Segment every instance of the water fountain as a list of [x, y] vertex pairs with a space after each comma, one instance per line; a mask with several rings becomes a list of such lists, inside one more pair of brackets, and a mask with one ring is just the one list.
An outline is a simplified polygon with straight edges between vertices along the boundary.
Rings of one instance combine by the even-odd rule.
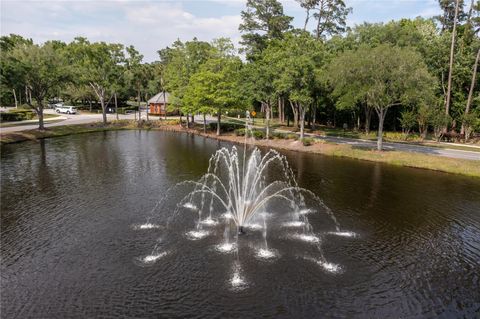
[[[216, 246], [218, 253], [233, 253], [235, 257], [230, 284], [235, 288], [246, 287], [242, 274], [239, 250], [243, 247], [242, 242], [254, 241], [255, 256], [261, 260], [273, 260], [279, 257], [279, 252], [268, 245], [268, 235], [282, 236], [290, 240], [304, 241], [306, 245], [315, 245], [316, 256], [307, 255], [303, 258], [321, 266], [323, 270], [330, 272], [340, 272], [341, 267], [327, 261], [321, 249], [322, 238], [327, 235], [336, 235], [344, 237], [355, 237], [355, 233], [341, 230], [333, 213], [320, 198], [310, 191], [298, 186], [293, 172], [284, 156], [274, 150], [270, 150], [263, 155], [259, 149], [255, 147], [248, 155], [247, 144], [245, 140], [243, 153], [239, 153], [236, 147], [219, 149], [210, 159], [207, 172], [198, 181], [185, 181], [176, 185], [167, 192], [167, 196], [152, 210], [153, 214], [144, 225], [137, 225], [135, 229], [155, 229], [160, 227], [165, 232], [171, 231], [178, 232], [176, 225], [185, 225], [184, 218], [190, 217], [192, 228], [184, 233], [184, 237], [189, 240], [201, 240], [210, 236], [218, 236], [220, 241]], [[310, 214], [325, 214], [325, 222], [330, 224], [332, 230], [317, 234], [309, 221]], [[140, 259], [145, 263], [153, 263], [168, 254], [164, 251], [158, 251], [158, 244], [151, 254]], [[248, 133], [251, 128], [247, 119], [245, 139], [250, 138]], [[162, 226], [152, 223], [155, 217], [164, 222]], [[173, 201], [177, 206], [172, 210], [169, 206]], [[158, 216], [163, 212], [165, 216]]]

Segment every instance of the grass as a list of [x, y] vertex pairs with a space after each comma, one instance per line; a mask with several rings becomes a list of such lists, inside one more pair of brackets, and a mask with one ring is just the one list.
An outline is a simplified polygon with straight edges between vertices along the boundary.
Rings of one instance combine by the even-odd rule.
[[476, 161], [434, 156], [416, 153], [395, 151], [383, 152], [355, 148], [349, 145], [331, 145], [322, 152], [323, 154], [341, 157], [346, 157], [377, 162], [382, 162], [398, 166], [402, 166], [426, 169], [451, 173], [475, 177], [480, 177], [480, 161]]
[[35, 140], [47, 138], [65, 136], [70, 135], [104, 131], [124, 129], [127, 128], [123, 125], [111, 124], [105, 127], [98, 124], [90, 124], [86, 125], [72, 125], [56, 126], [48, 128], [43, 131], [37, 129], [1, 134], [0, 137], [0, 144], [5, 144], [14, 143], [31, 140]]
[[[22, 126], [23, 125], [38, 125], [38, 116], [35, 116], [34, 118], [25, 123], [24, 121], [16, 121], [2, 122], [0, 125], [2, 127]], [[55, 123], [63, 120], [61, 118], [60, 120], [61, 115], [51, 114], [44, 114], [44, 119], [50, 119], [45, 123]]]

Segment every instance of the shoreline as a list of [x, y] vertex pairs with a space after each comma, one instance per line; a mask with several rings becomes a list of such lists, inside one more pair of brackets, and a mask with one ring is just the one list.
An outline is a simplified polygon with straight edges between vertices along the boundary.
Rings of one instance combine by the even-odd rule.
[[[290, 151], [341, 157], [374, 162], [386, 163], [392, 165], [423, 169], [480, 178], [480, 162], [471, 160], [450, 158], [417, 153], [397, 151], [386, 151], [380, 152], [362, 148], [356, 148], [349, 145], [331, 143], [317, 140], [311, 146], [304, 146], [300, 140], [284, 139], [257, 140], [248, 137], [247, 144]], [[34, 130], [0, 134], [0, 145], [9, 144], [55, 137], [96, 132], [122, 130], [157, 130], [191, 134], [213, 139], [239, 144], [245, 144], [245, 136], [237, 136], [232, 133], [224, 133], [218, 137], [214, 132], [204, 133], [200, 130], [190, 128], [186, 129], [173, 121], [161, 122], [147, 122], [139, 124], [132, 121], [115, 121], [104, 127], [101, 123], [60, 126], [52, 127], [44, 131]]]

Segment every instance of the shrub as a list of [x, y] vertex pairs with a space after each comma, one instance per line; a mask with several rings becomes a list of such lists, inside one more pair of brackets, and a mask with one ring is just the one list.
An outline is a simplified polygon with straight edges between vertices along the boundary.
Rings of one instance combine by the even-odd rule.
[[[242, 124], [231, 123], [225, 122], [227, 123], [222, 123], [220, 124], [220, 128], [222, 132], [231, 132], [237, 129], [240, 129], [244, 127], [244, 125]], [[208, 126], [209, 130], [214, 131], [216, 131], [217, 127], [217, 123], [209, 123]]]
[[309, 146], [315, 143], [315, 139], [310, 137], [306, 137], [301, 140], [304, 146]]
[[283, 133], [275, 132], [272, 135], [272, 137], [279, 139], [286, 139], [287, 137], [287, 135]]
[[290, 133], [291, 134], [287, 134], [286, 137], [287, 139], [291, 139], [298, 140], [299, 138], [300, 137], [296, 134]]
[[263, 131], [257, 130], [253, 130], [251, 133], [254, 138], [258, 140], [259, 139], [264, 139], [265, 137], [265, 133]]
[[243, 128], [239, 128], [241, 129], [236, 129], [234, 132], [236, 136], [244, 136], [245, 134], [245, 129]]
[[36, 113], [31, 110], [21, 109], [17, 109], [19, 110], [12, 110], [9, 112], [4, 112], [0, 113], [0, 120], [3, 122], [17, 121], [30, 120], [36, 117]]

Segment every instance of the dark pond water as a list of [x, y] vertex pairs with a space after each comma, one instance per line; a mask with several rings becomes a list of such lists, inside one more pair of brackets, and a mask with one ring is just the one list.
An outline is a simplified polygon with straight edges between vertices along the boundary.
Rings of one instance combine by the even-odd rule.
[[[284, 240], [273, 240], [269, 243], [281, 252], [280, 257], [268, 262], [259, 261], [246, 249], [241, 252], [242, 269], [249, 286], [242, 290], [231, 290], [232, 256], [215, 252], [212, 239], [191, 241], [179, 235], [172, 244], [170, 253], [153, 264], [143, 266], [137, 259], [149, 253], [162, 233], [162, 229], [138, 230], [131, 226], [144, 223], [148, 214], [170, 186], [185, 179], [196, 179], [206, 171], [211, 154], [219, 147], [229, 145], [198, 137], [172, 133], [127, 131], [81, 135], [2, 147], [1, 159], [1, 318], [251, 318], [255, 317], [326, 318], [472, 318], [480, 316], [480, 180], [421, 170], [395, 167], [359, 161], [285, 152], [300, 185], [316, 193], [331, 208], [343, 228], [359, 234], [358, 238], [328, 237], [321, 245], [327, 260], [341, 266], [342, 272], [332, 273], [323, 270], [316, 264], [301, 258], [302, 250]], [[322, 220], [311, 217], [314, 229], [321, 229]]]

